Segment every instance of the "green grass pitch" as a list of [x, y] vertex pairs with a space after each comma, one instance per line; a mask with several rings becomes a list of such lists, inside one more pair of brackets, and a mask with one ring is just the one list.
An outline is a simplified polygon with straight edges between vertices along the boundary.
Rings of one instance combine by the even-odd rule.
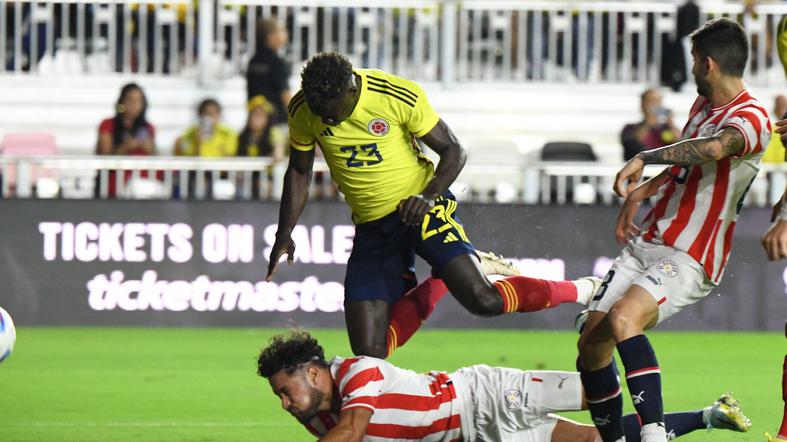
[[[255, 355], [276, 330], [258, 329], [27, 328], [19, 328], [16, 352], [0, 366], [0, 441], [287, 441], [314, 440], [282, 409], [265, 381], [255, 376]], [[701, 408], [729, 389], [734, 391], [754, 424], [749, 434], [698, 431], [680, 440], [691, 441], [763, 441], [762, 431], [776, 431], [781, 415], [780, 381], [786, 339], [777, 333], [655, 333], [650, 334], [662, 367], [666, 408], [672, 411]], [[571, 370], [574, 365], [576, 335], [569, 332], [424, 330], [390, 360], [400, 366], [424, 372], [430, 369], [452, 370], [460, 366], [478, 363], [531, 369]], [[329, 355], [350, 355], [347, 341], [343, 330], [313, 330]], [[568, 416], [588, 423], [585, 412]]]

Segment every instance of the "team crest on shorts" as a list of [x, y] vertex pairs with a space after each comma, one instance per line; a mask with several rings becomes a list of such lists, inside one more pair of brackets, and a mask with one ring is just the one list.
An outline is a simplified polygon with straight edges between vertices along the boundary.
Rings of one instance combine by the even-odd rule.
[[670, 260], [666, 260], [658, 263], [657, 270], [663, 275], [669, 277], [673, 277], [677, 276], [679, 272], [677, 264]]
[[521, 408], [523, 403], [522, 399], [522, 392], [518, 390], [511, 389], [504, 392], [504, 398], [507, 408], [511, 410], [517, 409]]
[[386, 135], [389, 131], [390, 127], [389, 123], [383, 118], [375, 118], [369, 122], [368, 126], [368, 130], [370, 134], [377, 136], [382, 136]]

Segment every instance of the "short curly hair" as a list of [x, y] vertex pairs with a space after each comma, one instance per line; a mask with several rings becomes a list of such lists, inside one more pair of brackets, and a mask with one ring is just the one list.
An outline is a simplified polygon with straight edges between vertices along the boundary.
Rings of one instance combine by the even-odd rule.
[[352, 80], [353, 68], [348, 59], [342, 54], [333, 52], [315, 54], [308, 62], [301, 73], [301, 86], [307, 102], [310, 107], [320, 107], [327, 101], [338, 98], [347, 91], [348, 85]]
[[282, 369], [291, 374], [306, 363], [315, 362], [325, 367], [329, 365], [325, 359], [324, 351], [316, 339], [304, 330], [295, 329], [286, 334], [280, 334], [272, 337], [268, 346], [261, 350], [257, 363], [257, 372], [261, 377], [269, 378]]

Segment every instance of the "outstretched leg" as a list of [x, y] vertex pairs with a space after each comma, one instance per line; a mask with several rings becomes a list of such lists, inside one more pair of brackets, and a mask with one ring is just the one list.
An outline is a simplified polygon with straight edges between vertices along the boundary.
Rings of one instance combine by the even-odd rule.
[[552, 281], [520, 276], [512, 276], [504, 278], [493, 283], [483, 275], [477, 259], [468, 253], [456, 257], [443, 267], [440, 276], [452, 294], [462, 306], [475, 315], [484, 316], [496, 316], [504, 313], [523, 312], [532, 312], [554, 307], [566, 302], [575, 302], [586, 303], [597, 288], [597, 284], [591, 280], [565, 281]]

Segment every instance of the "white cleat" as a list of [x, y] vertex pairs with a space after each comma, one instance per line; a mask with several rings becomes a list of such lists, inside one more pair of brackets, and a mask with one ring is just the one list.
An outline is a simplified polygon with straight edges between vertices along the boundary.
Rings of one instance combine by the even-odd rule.
[[594, 296], [598, 293], [602, 286], [603, 282], [600, 278], [593, 276], [586, 276], [588, 277], [583, 277], [576, 280], [572, 281], [577, 287], [577, 291], [578, 297], [576, 302], [585, 306], [589, 305]]
[[482, 271], [485, 275], [515, 276], [520, 275], [519, 270], [512, 264], [504, 259], [503, 257], [490, 252], [484, 252], [476, 250], [476, 253], [479, 258]]

